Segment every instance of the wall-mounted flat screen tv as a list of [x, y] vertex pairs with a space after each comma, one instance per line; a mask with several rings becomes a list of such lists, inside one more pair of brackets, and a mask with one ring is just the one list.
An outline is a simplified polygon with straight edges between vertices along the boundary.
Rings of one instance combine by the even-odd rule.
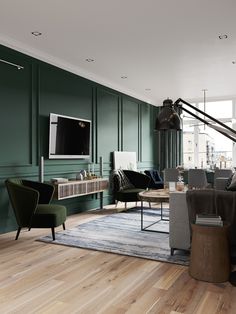
[[91, 121], [73, 117], [50, 113], [49, 140], [49, 159], [83, 159], [90, 158], [90, 145]]

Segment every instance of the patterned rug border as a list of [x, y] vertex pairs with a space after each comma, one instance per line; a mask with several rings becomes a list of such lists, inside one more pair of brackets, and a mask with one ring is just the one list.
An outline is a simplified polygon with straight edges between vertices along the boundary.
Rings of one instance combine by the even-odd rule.
[[[170, 255], [169, 240], [169, 234], [153, 232], [143, 231], [140, 230], [140, 208], [133, 208], [126, 211], [109, 214], [98, 217], [90, 221], [81, 224], [71, 229], [67, 229], [62, 231], [56, 232], [56, 240], [52, 241], [51, 234], [37, 239], [37, 241], [66, 246], [92, 250], [109, 253], [141, 258], [163, 262], [165, 262], [187, 266], [189, 265], [189, 254], [184, 251], [176, 251], [173, 256]], [[151, 221], [157, 217], [157, 209], [146, 211], [146, 221], [153, 222]], [[163, 222], [162, 228], [166, 228], [166, 222]], [[159, 247], [155, 244], [158, 243]]]

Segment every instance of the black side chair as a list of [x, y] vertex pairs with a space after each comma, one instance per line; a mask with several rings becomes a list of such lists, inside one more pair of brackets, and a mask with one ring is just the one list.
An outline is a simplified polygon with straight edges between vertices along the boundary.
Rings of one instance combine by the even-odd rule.
[[158, 189], [163, 189], [164, 187], [164, 183], [158, 171], [156, 170], [145, 170], [144, 172], [148, 177], [149, 175], [150, 179], [149, 188]]
[[54, 186], [49, 184], [41, 183], [33, 181], [16, 179], [7, 179], [5, 182], [8, 192], [9, 196], [15, 215], [18, 226], [18, 228], [15, 240], [17, 240], [19, 236], [20, 232], [22, 228], [26, 227], [30, 230], [32, 228], [51, 228], [53, 241], [55, 239], [55, 227], [62, 225], [65, 231], [66, 207], [64, 206], [53, 204], [49, 204], [53, 196], [54, 190]]
[[118, 202], [118, 201], [125, 202], [125, 208], [127, 204], [127, 202], [135, 202], [139, 201], [138, 194], [138, 193], [143, 191], [147, 189], [149, 185], [150, 179], [147, 175], [135, 171], [129, 170], [123, 170], [123, 173], [125, 177], [126, 181], [126, 186], [122, 186], [121, 183], [121, 179], [120, 181], [119, 175], [114, 172], [112, 176], [113, 180], [113, 189], [115, 201]]

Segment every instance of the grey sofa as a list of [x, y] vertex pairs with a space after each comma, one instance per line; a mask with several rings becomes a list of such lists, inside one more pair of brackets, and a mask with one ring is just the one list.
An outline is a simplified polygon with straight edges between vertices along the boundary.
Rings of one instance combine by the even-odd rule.
[[191, 240], [191, 235], [190, 224], [195, 221], [195, 214], [205, 212], [212, 213], [216, 213], [220, 215], [224, 221], [230, 225], [229, 235], [231, 247], [231, 261], [235, 264], [236, 233], [236, 191], [225, 191], [225, 185], [228, 180], [227, 178], [220, 178], [216, 184], [216, 189], [200, 190], [193, 190], [186, 192], [174, 192], [170, 193], [170, 221], [169, 228], [170, 232], [169, 237], [169, 243], [171, 251], [171, 255], [173, 255], [175, 249], [182, 249], [187, 250], [190, 248]]
[[171, 192], [170, 194], [169, 209], [170, 207], [169, 216], [169, 244], [171, 251], [171, 255], [174, 255], [174, 250], [178, 249], [189, 250], [190, 248], [190, 235], [189, 218], [187, 205], [186, 198], [186, 192]]

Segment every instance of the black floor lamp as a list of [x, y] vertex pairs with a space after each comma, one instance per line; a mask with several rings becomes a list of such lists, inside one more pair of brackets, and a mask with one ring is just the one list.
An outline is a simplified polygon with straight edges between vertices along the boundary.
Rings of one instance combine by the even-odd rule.
[[[181, 130], [182, 128], [182, 122], [177, 112], [176, 111], [178, 108], [183, 111], [187, 112], [187, 113], [203, 123], [207, 125], [218, 132], [232, 140], [234, 142], [236, 142], [236, 130], [229, 127], [220, 121], [211, 116], [198, 108], [195, 107], [181, 98], [179, 98], [175, 103], [170, 99], [164, 100], [162, 109], [158, 116], [156, 120], [156, 125], [155, 129], [158, 130], [172, 130], [170, 129]], [[183, 104], [189, 107], [202, 115], [208, 119], [205, 119], [192, 112], [183, 106]]]

